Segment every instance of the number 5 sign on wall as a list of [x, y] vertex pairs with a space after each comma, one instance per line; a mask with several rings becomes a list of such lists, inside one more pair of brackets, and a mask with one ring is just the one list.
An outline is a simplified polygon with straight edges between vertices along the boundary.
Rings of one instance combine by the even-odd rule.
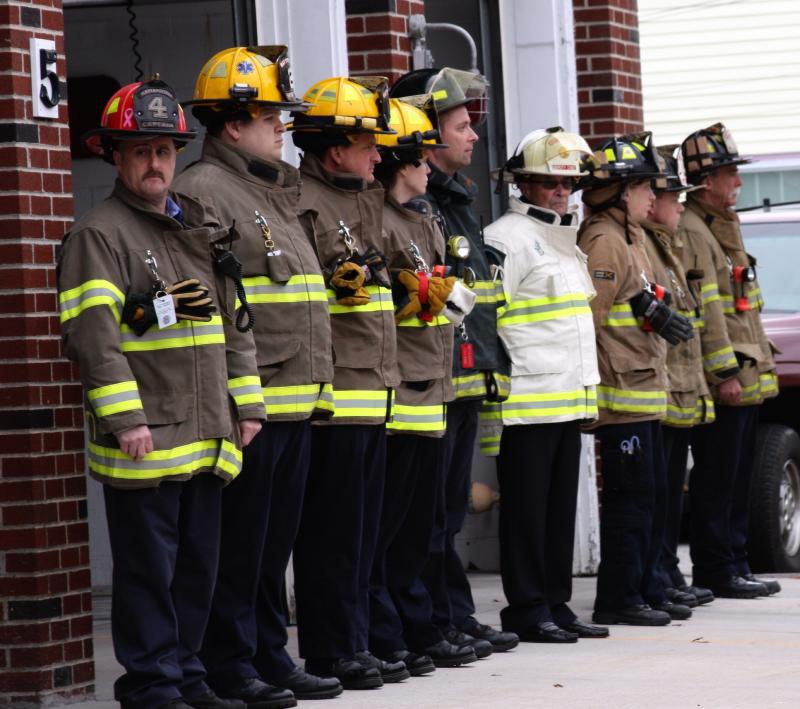
[[33, 112], [33, 116], [39, 118], [57, 118], [60, 95], [59, 78], [56, 71], [57, 54], [54, 41], [40, 38], [30, 38], [31, 93]]

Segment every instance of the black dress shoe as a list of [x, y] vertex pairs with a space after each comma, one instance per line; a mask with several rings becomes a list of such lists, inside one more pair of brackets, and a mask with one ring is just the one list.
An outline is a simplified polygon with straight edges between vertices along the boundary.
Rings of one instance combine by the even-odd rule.
[[694, 585], [682, 585], [678, 587], [679, 591], [690, 594], [695, 596], [699, 605], [703, 605], [714, 601], [714, 594], [710, 589]]
[[445, 633], [445, 639], [452, 644], [460, 647], [469, 646], [474, 650], [475, 654], [478, 659], [483, 659], [491, 655], [493, 651], [491, 643], [487, 640], [479, 639], [463, 632], [452, 629]]
[[777, 580], [760, 578], [756, 577], [751, 573], [742, 577], [747, 581], [764, 585], [769, 595], [775, 594], [781, 592], [781, 586]]
[[667, 600], [673, 603], [683, 605], [692, 608], [696, 607], [699, 603], [697, 598], [692, 593], [681, 591], [675, 588], [666, 588], [665, 593]]
[[365, 668], [373, 667], [379, 670], [383, 683], [396, 683], [407, 679], [411, 676], [404, 662], [395, 660], [391, 661], [386, 661], [378, 658], [367, 651], [356, 652], [356, 658]]
[[766, 588], [762, 583], [748, 581], [741, 577], [733, 576], [722, 582], [714, 584], [709, 584], [711, 590], [715, 597], [749, 599], [769, 595]]
[[500, 631], [486, 624], [479, 624], [465, 630], [466, 633], [477, 639], [485, 640], [491, 643], [493, 652], [505, 652], [514, 648], [519, 644], [519, 637], [515, 632]]
[[[159, 707], [159, 709], [192, 709], [190, 705], [185, 702], [182, 698], [177, 698], [167, 702]], [[124, 702], [120, 704], [122, 709], [128, 709]]]
[[657, 611], [662, 611], [668, 614], [672, 620], [686, 620], [692, 617], [692, 611], [687, 605], [678, 604], [668, 600], [666, 600], [658, 604], [654, 604], [652, 608]]
[[477, 661], [477, 656], [471, 646], [457, 646], [452, 644], [446, 640], [442, 640], [435, 644], [419, 650], [418, 654], [426, 655], [430, 657], [436, 667], [456, 667], [465, 664]]
[[226, 700], [239, 700], [245, 703], [248, 709], [286, 709], [297, 706], [297, 702], [293, 692], [287, 689], [270, 685], [258, 678], [247, 678], [239, 685], [221, 692]]
[[383, 682], [379, 670], [373, 667], [366, 668], [356, 659], [341, 659], [327, 660], [312, 659], [306, 660], [305, 669], [307, 673], [323, 677], [336, 677], [345, 689], [369, 689], [383, 687]]
[[576, 643], [578, 639], [578, 634], [564, 630], [551, 621], [546, 621], [537, 623], [527, 628], [521, 629], [518, 633], [521, 642], [560, 643]]
[[559, 627], [568, 632], [577, 635], [578, 638], [605, 638], [609, 637], [609, 629], [605, 627], [587, 624], [577, 618], [571, 623]]
[[337, 677], [321, 677], [308, 673], [297, 666], [290, 674], [280, 680], [273, 682], [277, 686], [291, 690], [297, 699], [301, 700], [316, 699], [327, 699], [339, 696], [343, 692], [343, 688]]
[[611, 611], [594, 611], [592, 619], [594, 623], [606, 625], [621, 624], [625, 624], [639, 626], [661, 626], [670, 624], [671, 620], [669, 613], [652, 609], [648, 604], [640, 604], [623, 609]]
[[388, 662], [403, 662], [412, 677], [420, 676], [435, 672], [436, 668], [433, 661], [430, 656], [411, 652], [407, 650], [399, 650], [391, 653], [388, 657], [384, 658]]
[[213, 691], [209, 690], [210, 691], [193, 698], [184, 697], [184, 702], [194, 709], [246, 709], [246, 703], [237, 699], [223, 699], [217, 696]]

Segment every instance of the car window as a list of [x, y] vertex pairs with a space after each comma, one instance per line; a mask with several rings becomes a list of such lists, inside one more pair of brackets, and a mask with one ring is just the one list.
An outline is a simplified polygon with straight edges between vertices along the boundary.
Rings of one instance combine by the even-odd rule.
[[781, 311], [800, 311], [800, 222], [778, 222], [776, 223], [743, 223], [742, 228], [746, 249], [757, 259], [757, 272], [766, 310]]

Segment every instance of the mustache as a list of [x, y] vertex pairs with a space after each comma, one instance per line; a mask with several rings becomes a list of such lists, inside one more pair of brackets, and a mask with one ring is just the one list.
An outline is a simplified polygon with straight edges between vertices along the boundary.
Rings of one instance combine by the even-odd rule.
[[163, 173], [162, 172], [153, 170], [154, 171], [149, 171], [144, 175], [143, 179], [147, 179], [152, 177], [156, 177], [161, 179], [165, 182], [165, 177]]

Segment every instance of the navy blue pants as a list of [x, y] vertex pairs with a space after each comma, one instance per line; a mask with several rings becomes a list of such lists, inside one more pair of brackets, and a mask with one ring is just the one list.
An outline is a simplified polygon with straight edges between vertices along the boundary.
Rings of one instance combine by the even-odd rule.
[[615, 611], [643, 603], [658, 604], [665, 600], [663, 583], [659, 573], [660, 552], [663, 538], [665, 485], [665, 468], [660, 424], [656, 420], [632, 423], [606, 425], [595, 430], [594, 434], [601, 442], [601, 471], [603, 482], [600, 523], [601, 551], [595, 606], [596, 611]]
[[216, 691], [223, 692], [241, 685], [245, 679], [267, 675], [274, 679], [287, 676], [294, 668], [294, 663], [284, 649], [287, 639], [282, 601], [285, 573], [298, 528], [309, 462], [310, 424], [302, 421], [267, 423], [245, 449], [242, 472], [223, 492], [220, 564], [210, 617], [201, 655], [208, 670], [208, 682]]
[[476, 626], [477, 622], [474, 618], [475, 608], [470, 586], [463, 564], [456, 551], [454, 541], [455, 537], [461, 530], [467, 513], [472, 464], [480, 405], [480, 401], [455, 401], [447, 404], [447, 428], [443, 441], [443, 477], [430, 558], [423, 573], [423, 580], [433, 603], [433, 621], [443, 632], [453, 627], [468, 632]]
[[113, 563], [112, 610], [112, 634], [115, 656], [126, 672], [114, 684], [115, 699], [126, 709], [152, 709], [180, 697], [194, 698], [208, 691], [205, 669], [198, 656], [207, 622], [216, 575], [219, 550], [221, 479], [210, 473], [202, 473], [184, 482], [168, 481], [155, 488], [119, 489], [104, 485], [105, 504]]
[[758, 406], [732, 407], [717, 404], [714, 423], [694, 428], [692, 440], [694, 466], [690, 478], [689, 498], [691, 527], [690, 546], [693, 565], [693, 582], [700, 586], [707, 585], [713, 586], [734, 576], [750, 574], [746, 550], [750, 480], [753, 466], [756, 430], [758, 423]]
[[385, 473], [386, 434], [384, 425], [329, 425], [313, 427], [311, 462], [301, 522], [294, 552], [295, 587], [300, 655], [307, 659], [353, 658], [356, 652], [368, 650], [369, 616], [369, 583], [379, 528]]
[[504, 428], [497, 465], [501, 496], [499, 530], [502, 583], [508, 605], [500, 613], [503, 629], [516, 632], [523, 631], [540, 622], [552, 621], [562, 626], [572, 623], [577, 618], [567, 605], [572, 593], [572, 567], [581, 445], [579, 425], [577, 421], [509, 426]]
[[677, 553], [681, 528], [684, 488], [686, 474], [689, 445], [692, 437], [692, 427], [684, 427], [663, 426], [664, 455], [666, 464], [666, 492], [664, 536], [661, 555], [661, 570], [662, 580], [666, 587], [677, 588], [687, 583], [679, 567], [679, 559]]
[[394, 651], [410, 648], [420, 650], [443, 639], [441, 632], [432, 622], [432, 603], [421, 576], [430, 555], [431, 538], [441, 482], [441, 439], [407, 434], [387, 436], [387, 468], [380, 528], [370, 587], [370, 648], [376, 655], [384, 657]]

